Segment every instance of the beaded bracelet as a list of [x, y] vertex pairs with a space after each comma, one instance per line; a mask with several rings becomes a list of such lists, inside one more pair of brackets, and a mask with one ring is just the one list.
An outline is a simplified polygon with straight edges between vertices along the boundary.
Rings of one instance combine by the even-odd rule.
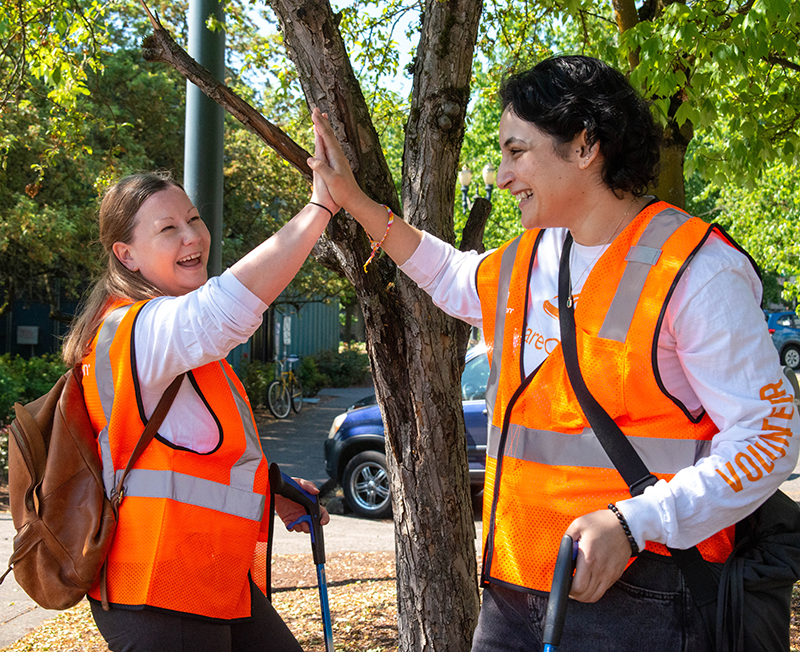
[[640, 552], [638, 545], [635, 539], [632, 535], [630, 528], [625, 518], [613, 502], [608, 505], [608, 509], [612, 511], [619, 521], [626, 535], [632, 550], [632, 557], [638, 556]]
[[394, 214], [388, 206], [381, 205], [387, 210], [389, 218], [385, 231], [381, 240], [376, 242], [370, 238], [370, 241], [372, 248], [371, 254], [363, 266], [364, 272], [366, 273], [368, 264], [370, 263], [375, 256], [378, 250], [382, 245], [389, 232], [394, 220]]

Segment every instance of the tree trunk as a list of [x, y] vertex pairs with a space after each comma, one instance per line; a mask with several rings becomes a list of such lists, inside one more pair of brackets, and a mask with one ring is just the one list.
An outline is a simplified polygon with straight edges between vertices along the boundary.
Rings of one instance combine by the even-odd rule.
[[[393, 491], [398, 579], [399, 646], [401, 650], [468, 651], [479, 608], [474, 528], [460, 388], [460, 380], [469, 328], [433, 307], [429, 297], [399, 272], [387, 256], [374, 260], [367, 274], [361, 268], [369, 253], [368, 237], [354, 220], [339, 215], [332, 219], [327, 234], [314, 249], [318, 260], [342, 273], [354, 286], [364, 318], [371, 364], [386, 431], [387, 461]], [[456, 168], [463, 137], [473, 52], [482, 3], [469, 0], [427, 0], [415, 70], [414, 91], [404, 154], [403, 211], [406, 220], [452, 243]], [[363, 190], [400, 214], [400, 203], [376, 133], [329, 4], [320, 1], [272, 0], [271, 4], [281, 22], [286, 47], [297, 68], [308, 103], [327, 112]], [[145, 42], [145, 57], [171, 64], [304, 171], [303, 152], [226, 87], [198, 68], [151, 17], [156, 34]], [[476, 202], [461, 245], [482, 250], [481, 238], [491, 204]]]
[[[687, 149], [693, 135], [693, 126], [688, 120], [679, 128], [672, 117], [665, 128], [661, 148], [661, 164], [657, 187], [655, 191], [659, 198], [681, 208], [685, 208], [685, 195], [684, 162]], [[679, 94], [672, 98], [670, 110], [670, 116], [674, 116], [681, 101]]]
[[[330, 230], [331, 242], [323, 247], [328, 261], [338, 260], [346, 277], [353, 283], [364, 315], [371, 364], [386, 431], [387, 462], [393, 494], [398, 582], [399, 650], [469, 651], [479, 608], [474, 524], [470, 496], [460, 383], [466, 327], [435, 308], [426, 294], [401, 274], [385, 256], [373, 262], [365, 275], [361, 266], [369, 253], [365, 232], [349, 219], [337, 219]], [[403, 163], [402, 211], [375, 131], [328, 2], [270, 1], [280, 19], [286, 47], [299, 72], [307, 100], [328, 113], [364, 191], [402, 215], [408, 222], [452, 243], [454, 239], [453, 211], [457, 162], [463, 138], [472, 58], [482, 3], [469, 0], [427, 0], [415, 67], [414, 88]]]
[[661, 148], [661, 166], [658, 181], [658, 185], [655, 192], [660, 199], [681, 208], [685, 208], [684, 160], [686, 147], [679, 144], [665, 142]]
[[[677, 110], [684, 98], [684, 91], [680, 89], [671, 97], [668, 122], [663, 132], [663, 140], [660, 148], [661, 156], [661, 164], [656, 188], [651, 190], [661, 199], [681, 208], [685, 207], [684, 160], [688, 145], [693, 135], [693, 126], [687, 121], [679, 128], [673, 119]], [[645, 3], [640, 13], [633, 0], [611, 0], [620, 34], [634, 27], [642, 20], [653, 20], [663, 9], [663, 4], [657, 1]], [[640, 63], [638, 51], [631, 51], [628, 58], [630, 69], [636, 68]], [[687, 72], [687, 79], [691, 77]]]

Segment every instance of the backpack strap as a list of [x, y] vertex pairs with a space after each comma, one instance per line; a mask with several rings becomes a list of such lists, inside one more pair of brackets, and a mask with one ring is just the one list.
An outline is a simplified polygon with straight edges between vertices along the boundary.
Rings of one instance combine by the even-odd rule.
[[[165, 391], [153, 413], [148, 421], [142, 434], [134, 450], [131, 455], [125, 468], [112, 492], [110, 500], [115, 517], [118, 518], [120, 505], [124, 496], [123, 484], [128, 474], [140, 456], [155, 436], [170, 408], [177, 394], [185, 374], [180, 374], [172, 382]], [[100, 586], [102, 608], [106, 611], [110, 610], [107, 593], [107, 559], [102, 566]]]
[[[591, 394], [582, 376], [579, 364], [574, 315], [574, 305], [571, 299], [569, 256], [573, 240], [569, 232], [561, 254], [558, 287], [559, 315], [562, 349], [567, 373], [577, 399], [591, 427], [610, 459], [628, 486], [632, 496], [641, 495], [645, 489], [659, 481], [649, 471], [639, 455], [617, 424]], [[695, 602], [700, 610], [709, 640], [713, 646], [715, 639], [716, 604], [719, 582], [696, 546], [684, 550], [667, 548], [681, 572]]]

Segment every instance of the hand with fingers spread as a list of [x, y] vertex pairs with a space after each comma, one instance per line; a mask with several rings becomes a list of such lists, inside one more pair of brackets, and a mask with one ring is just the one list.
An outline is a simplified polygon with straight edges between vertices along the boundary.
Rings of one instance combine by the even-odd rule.
[[631, 557], [631, 546], [617, 517], [609, 510], [600, 510], [585, 515], [573, 521], [566, 532], [579, 542], [579, 547], [574, 578], [572, 582], [570, 597], [581, 602], [596, 602], [603, 596], [610, 586], [618, 580], [624, 571]]

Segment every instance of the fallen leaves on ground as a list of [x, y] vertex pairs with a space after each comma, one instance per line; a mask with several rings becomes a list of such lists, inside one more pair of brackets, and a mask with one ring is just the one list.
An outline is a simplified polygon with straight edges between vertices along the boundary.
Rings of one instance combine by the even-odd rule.
[[[388, 552], [356, 553], [348, 552], [328, 553], [325, 565], [334, 644], [337, 652], [389, 652], [397, 649], [397, 616], [394, 553]], [[306, 652], [324, 652], [325, 648], [315, 565], [310, 555], [275, 555], [272, 562], [273, 604]], [[2, 649], [3, 652], [108, 652], [108, 648], [94, 623], [88, 603], [85, 599], [78, 605], [43, 623], [36, 629], [15, 643]]]
[[[337, 652], [388, 652], [397, 650], [397, 615], [394, 554], [387, 552], [361, 553], [340, 552], [327, 554], [326, 570], [334, 643]], [[282, 555], [273, 557], [273, 603], [306, 652], [324, 652], [324, 640], [315, 568], [310, 555]], [[87, 601], [45, 622], [32, 632], [0, 652], [108, 652], [108, 648], [96, 628]], [[800, 591], [796, 585], [792, 599], [791, 648], [793, 652], [800, 650]]]

